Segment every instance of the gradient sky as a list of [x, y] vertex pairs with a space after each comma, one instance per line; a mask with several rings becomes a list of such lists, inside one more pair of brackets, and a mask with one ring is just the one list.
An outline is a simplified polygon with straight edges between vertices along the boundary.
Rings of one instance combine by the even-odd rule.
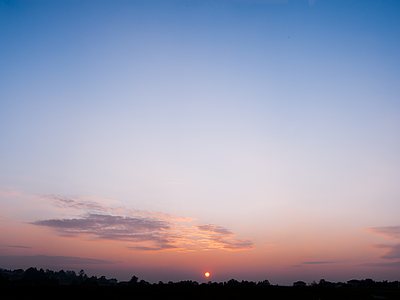
[[[253, 0], [59, 1], [0, 1], [0, 267], [13, 269], [33, 266], [46, 269], [85, 270], [87, 274], [129, 280], [133, 274], [149, 282], [189, 280], [205, 281], [250, 280], [268, 280], [273, 284], [291, 284], [299, 279], [308, 282], [315, 280], [346, 281], [352, 279], [399, 280], [400, 268], [400, 55], [400, 1], [348, 0]], [[201, 274], [209, 270], [212, 276], [205, 280]]]

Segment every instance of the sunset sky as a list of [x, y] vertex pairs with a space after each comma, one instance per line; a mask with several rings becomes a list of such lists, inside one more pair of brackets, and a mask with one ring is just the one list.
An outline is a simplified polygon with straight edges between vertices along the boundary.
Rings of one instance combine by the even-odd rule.
[[[314, 280], [345, 281], [353, 279], [400, 280], [400, 0], [236, 0], [24, 1], [0, 0], [0, 267], [10, 269], [33, 267], [56, 270], [85, 270], [86, 274], [128, 280], [134, 275], [149, 282], [191, 280], [199, 282], [237, 280], [268, 280], [273, 284], [291, 284], [299, 279], [309, 283]], [[212, 274], [208, 279], [203, 276], [206, 270]]]

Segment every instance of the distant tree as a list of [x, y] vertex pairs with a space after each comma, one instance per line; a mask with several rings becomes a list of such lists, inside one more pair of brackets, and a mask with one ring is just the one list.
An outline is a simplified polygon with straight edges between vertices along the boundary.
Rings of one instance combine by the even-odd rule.
[[375, 285], [375, 281], [369, 278], [367, 279], [365, 279], [363, 283], [364, 286], [367, 287], [374, 287]]
[[174, 284], [181, 285], [197, 285], [199, 284], [195, 281], [189, 280], [184, 280], [186, 281], [181, 281], [177, 283]]
[[310, 285], [311, 286], [315, 287], [315, 286], [319, 285], [314, 281], [312, 281]]
[[244, 286], [255, 286], [256, 284], [256, 283], [252, 281], [248, 282], [250, 281], [246, 281], [242, 280], [241, 285]]
[[75, 272], [76, 271], [71, 270], [73, 271], [67, 270], [66, 272], [66, 276], [71, 279], [75, 279], [77, 276]]
[[88, 286], [96, 286], [98, 285], [97, 278], [96, 276], [91, 276], [93, 277], [87, 278], [83, 281], [82, 281], [81, 285]]
[[138, 281], [138, 277], [134, 276], [133, 275], [129, 282], [129, 285], [137, 285]]
[[270, 282], [266, 279], [263, 281], [259, 281], [257, 284], [257, 286], [270, 286]]
[[226, 284], [228, 286], [238, 286], [240, 284], [239, 281], [238, 281], [234, 279], [230, 279]]
[[355, 279], [354, 279], [347, 281], [347, 284], [352, 287], [359, 287], [360, 283], [360, 281]]
[[142, 279], [142, 280], [139, 281], [141, 282], [137, 283], [142, 286], [146, 286], [150, 285], [150, 283]]
[[105, 276], [101, 276], [97, 281], [99, 285], [108, 285], [109, 281], [107, 280]]
[[307, 284], [303, 281], [296, 281], [298, 282], [294, 282], [293, 285], [295, 287], [305, 287], [306, 285]]
[[334, 283], [327, 281], [323, 279], [320, 279], [318, 286], [323, 287], [334, 287]]
[[36, 267], [29, 267], [24, 273], [23, 278], [21, 282], [23, 284], [44, 285], [58, 285], [58, 283], [57, 279], [53, 278], [51, 278], [47, 275], [43, 269], [37, 270]]
[[57, 271], [57, 276], [60, 280], [64, 280], [68, 277], [67, 276], [66, 272], [62, 269], [58, 272]]
[[37, 270], [36, 267], [31, 267], [27, 269], [24, 274], [24, 279], [29, 280], [36, 280], [41, 279], [46, 277], [45, 273], [43, 269]]
[[82, 269], [81, 269], [78, 274], [79, 274], [79, 276], [82, 280], [86, 278], [88, 276], [84, 273], [86, 272]]

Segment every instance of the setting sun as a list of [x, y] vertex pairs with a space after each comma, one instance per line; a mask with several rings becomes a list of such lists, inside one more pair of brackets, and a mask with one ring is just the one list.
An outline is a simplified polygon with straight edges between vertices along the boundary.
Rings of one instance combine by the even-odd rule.
[[210, 273], [209, 272], [205, 272], [204, 275], [205, 277], [209, 277], [210, 275]]

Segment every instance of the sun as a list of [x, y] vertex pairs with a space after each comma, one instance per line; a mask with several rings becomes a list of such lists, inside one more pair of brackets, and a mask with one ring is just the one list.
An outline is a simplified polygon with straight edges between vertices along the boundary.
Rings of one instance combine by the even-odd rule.
[[210, 273], [209, 272], [205, 272], [204, 275], [204, 276], [208, 278], [210, 275]]

